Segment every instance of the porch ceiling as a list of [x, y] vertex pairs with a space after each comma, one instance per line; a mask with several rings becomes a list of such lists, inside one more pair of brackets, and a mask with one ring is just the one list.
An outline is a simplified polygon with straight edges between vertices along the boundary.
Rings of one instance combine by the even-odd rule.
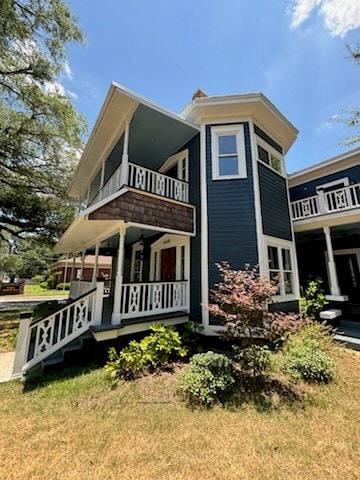
[[131, 122], [129, 140], [129, 160], [155, 169], [169, 156], [174, 153], [198, 132], [198, 127], [190, 122], [180, 117], [176, 114], [117, 84], [113, 83], [110, 88], [98, 118], [83, 152], [69, 189], [69, 195], [76, 198], [82, 198], [89, 182], [95, 177], [101, 165], [102, 161], [108, 157], [124, 133], [126, 119], [133, 117]]
[[118, 230], [123, 223], [121, 220], [89, 220], [85, 217], [78, 217], [71, 225], [64, 234], [54, 248], [54, 253], [63, 253], [78, 252], [89, 247], [94, 245], [98, 240], [102, 240], [110, 236]]

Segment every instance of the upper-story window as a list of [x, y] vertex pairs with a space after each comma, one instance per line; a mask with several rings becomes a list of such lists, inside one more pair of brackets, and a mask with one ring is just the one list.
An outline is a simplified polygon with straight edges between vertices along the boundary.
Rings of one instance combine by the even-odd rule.
[[246, 178], [247, 174], [246, 167], [246, 163], [244, 139], [244, 132], [243, 125], [231, 125], [227, 126], [212, 127], [211, 131], [212, 153], [212, 166], [213, 180], [241, 178]]
[[257, 146], [258, 160], [264, 163], [277, 172], [282, 175], [284, 174], [283, 165], [283, 158], [281, 154], [276, 150], [268, 144], [258, 137], [257, 138]]

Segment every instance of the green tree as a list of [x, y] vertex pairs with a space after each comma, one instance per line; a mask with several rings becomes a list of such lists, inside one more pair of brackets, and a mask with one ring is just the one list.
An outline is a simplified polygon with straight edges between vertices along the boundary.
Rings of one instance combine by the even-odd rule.
[[[339, 118], [340, 122], [354, 129], [356, 133], [344, 141], [344, 145], [353, 145], [360, 142], [360, 107], [355, 107], [345, 110], [345, 116]], [[356, 65], [360, 65], [360, 46], [353, 47], [346, 45], [347, 48], [350, 54], [350, 58]]]
[[38, 234], [53, 238], [59, 237], [73, 217], [75, 207], [66, 197], [67, 186], [82, 145], [82, 137], [86, 129], [85, 121], [75, 110], [66, 91], [59, 81], [63, 72], [68, 68], [66, 61], [66, 46], [70, 43], [83, 42], [83, 36], [69, 7], [60, 0], [1, 0], [0, 5], [0, 227], [0, 239], [6, 240], [8, 234], [12, 237], [25, 237], [30, 234]]

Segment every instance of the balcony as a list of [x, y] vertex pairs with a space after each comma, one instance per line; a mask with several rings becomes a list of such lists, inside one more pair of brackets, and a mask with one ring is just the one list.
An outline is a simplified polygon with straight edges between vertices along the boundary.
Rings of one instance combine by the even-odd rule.
[[189, 203], [189, 185], [187, 182], [174, 178], [168, 176], [158, 172], [136, 164], [128, 162], [128, 175], [124, 174], [121, 164], [100, 190], [91, 202], [92, 206], [118, 191], [124, 185], [163, 197], [185, 203]]
[[345, 211], [349, 211], [360, 207], [360, 184], [355, 184], [325, 192], [321, 192], [317, 195], [298, 200], [291, 203], [292, 218], [294, 221], [307, 219], [316, 217]]

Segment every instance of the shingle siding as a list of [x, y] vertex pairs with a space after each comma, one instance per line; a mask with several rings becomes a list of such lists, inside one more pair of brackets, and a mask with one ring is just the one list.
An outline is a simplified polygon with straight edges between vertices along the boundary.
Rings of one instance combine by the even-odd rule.
[[317, 194], [316, 189], [317, 186], [340, 179], [345, 177], [349, 177], [350, 184], [360, 183], [360, 165], [358, 165], [353, 167], [336, 172], [316, 179], [290, 188], [290, 197], [291, 201], [294, 201], [309, 197]]
[[228, 260], [232, 268], [239, 269], [243, 268], [247, 262], [254, 266], [258, 263], [257, 240], [254, 200], [252, 162], [250, 140], [249, 123], [244, 123], [245, 146], [247, 170], [247, 178], [243, 179], [221, 180], [212, 181], [211, 134], [211, 126], [206, 127], [206, 165], [208, 213], [209, 271], [209, 285], [211, 290], [219, 280], [219, 275], [215, 263]]
[[292, 240], [292, 236], [291, 223], [288, 204], [287, 189], [286, 180], [275, 172], [258, 161], [259, 180], [261, 203], [263, 234], [287, 240]]

